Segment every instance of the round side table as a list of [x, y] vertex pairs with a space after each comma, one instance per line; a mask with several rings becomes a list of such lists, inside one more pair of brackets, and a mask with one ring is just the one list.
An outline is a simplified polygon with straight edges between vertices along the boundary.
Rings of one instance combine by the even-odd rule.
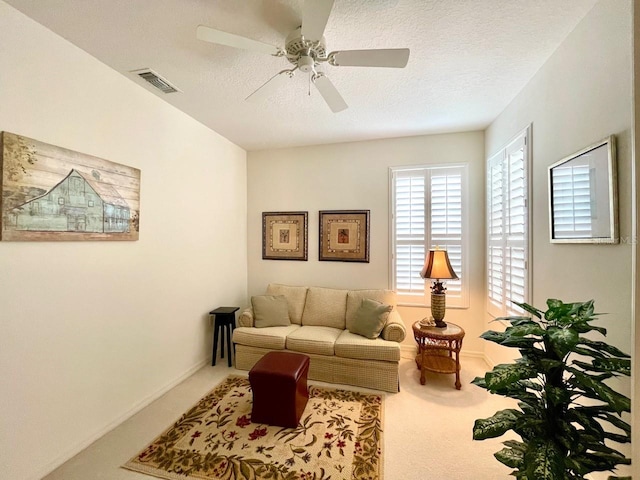
[[417, 368], [421, 371], [420, 384], [425, 385], [425, 371], [429, 371], [439, 373], [451, 374], [455, 373], [456, 377], [455, 386], [458, 391], [461, 387], [460, 378], [460, 368], [459, 355], [465, 333], [461, 327], [449, 322], [445, 328], [439, 328], [432, 326], [423, 326], [418, 322], [414, 322], [413, 327], [414, 337], [418, 345], [418, 353], [416, 357]]

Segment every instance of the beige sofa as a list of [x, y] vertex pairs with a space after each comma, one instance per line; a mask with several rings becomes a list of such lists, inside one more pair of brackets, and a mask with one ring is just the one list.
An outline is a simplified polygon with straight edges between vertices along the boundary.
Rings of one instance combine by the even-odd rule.
[[[287, 300], [290, 325], [255, 328], [252, 308], [247, 308], [241, 314], [233, 336], [236, 352], [236, 368], [249, 371], [263, 355], [270, 351], [286, 350], [307, 354], [310, 358], [309, 379], [334, 383], [345, 384], [393, 392], [399, 391], [399, 377], [400, 343], [405, 337], [407, 331], [397, 310], [395, 292], [387, 290], [346, 290], [312, 287], [269, 284], [266, 295], [284, 295]], [[394, 306], [378, 339], [370, 339], [350, 332], [349, 328], [364, 297]]]

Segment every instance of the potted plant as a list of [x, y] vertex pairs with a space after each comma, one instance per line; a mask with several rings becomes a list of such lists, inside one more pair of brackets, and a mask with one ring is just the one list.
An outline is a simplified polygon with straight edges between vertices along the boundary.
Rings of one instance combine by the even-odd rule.
[[504, 332], [488, 331], [480, 336], [486, 340], [508, 347], [519, 349], [521, 357], [513, 363], [498, 365], [483, 377], [477, 377], [472, 383], [493, 393], [518, 400], [518, 407], [499, 411], [489, 418], [476, 420], [473, 429], [473, 440], [499, 437], [511, 430], [520, 436], [520, 440], [503, 441], [505, 447], [494, 454], [498, 461], [514, 469], [512, 475], [521, 480], [577, 480], [594, 471], [612, 471], [620, 464], [629, 464], [630, 460], [605, 442], [627, 443], [631, 441], [629, 424], [621, 418], [622, 412], [630, 412], [630, 399], [611, 388], [604, 381], [612, 377], [630, 374], [631, 364], [629, 355], [604, 342], [593, 340], [590, 331], [606, 335], [605, 328], [592, 325], [595, 318], [593, 301], [581, 303], [564, 303], [559, 300], [549, 299], [546, 312], [525, 304], [517, 304], [534, 317], [514, 316], [500, 318], [510, 323]]

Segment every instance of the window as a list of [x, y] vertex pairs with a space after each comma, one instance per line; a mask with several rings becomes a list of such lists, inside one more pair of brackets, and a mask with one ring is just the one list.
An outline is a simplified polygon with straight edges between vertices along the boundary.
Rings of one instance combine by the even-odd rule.
[[488, 312], [495, 317], [523, 312], [514, 302], [523, 303], [529, 301], [529, 221], [528, 208], [529, 186], [528, 174], [529, 162], [529, 127], [503, 149], [488, 159], [487, 164], [487, 277]]
[[424, 265], [425, 255], [429, 249], [438, 247], [447, 250], [451, 264], [460, 280], [446, 281], [447, 295], [447, 307], [468, 307], [468, 280], [465, 275], [467, 270], [466, 255], [466, 187], [467, 167], [462, 165], [453, 166], [432, 166], [391, 168], [392, 234], [391, 270], [392, 274], [391, 288], [397, 292], [399, 304], [429, 305], [430, 299], [430, 281], [421, 278], [420, 273]]
[[65, 199], [63, 197], [59, 197], [58, 200], [58, 204], [60, 205], [64, 205], [65, 203]]

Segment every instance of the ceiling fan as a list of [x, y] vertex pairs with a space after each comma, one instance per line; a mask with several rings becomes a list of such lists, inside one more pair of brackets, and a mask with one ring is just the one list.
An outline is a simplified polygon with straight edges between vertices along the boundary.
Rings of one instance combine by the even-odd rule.
[[278, 57], [285, 57], [294, 67], [279, 72], [246, 98], [247, 101], [258, 102], [267, 98], [288, 81], [299, 70], [310, 75], [310, 79], [332, 111], [336, 113], [349, 107], [325, 73], [318, 68], [325, 62], [333, 66], [383, 67], [404, 68], [408, 61], [410, 50], [406, 48], [392, 49], [375, 49], [334, 51], [327, 54], [325, 41], [323, 34], [335, 0], [304, 0], [302, 25], [288, 35], [285, 41], [285, 49], [244, 37], [201, 25], [197, 27], [197, 38], [204, 41], [272, 55]]

